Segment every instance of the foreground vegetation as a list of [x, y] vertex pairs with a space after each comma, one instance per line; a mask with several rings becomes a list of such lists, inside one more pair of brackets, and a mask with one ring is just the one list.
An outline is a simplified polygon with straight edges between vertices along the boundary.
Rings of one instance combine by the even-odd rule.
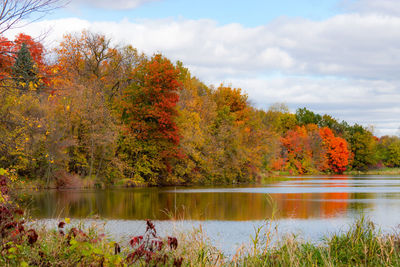
[[372, 222], [362, 218], [352, 224], [348, 231], [328, 236], [318, 244], [296, 240], [294, 237], [287, 237], [282, 239], [277, 245], [269, 247], [263, 247], [252, 253], [243, 255], [239, 259], [234, 261], [235, 264], [247, 266], [398, 266], [400, 263], [400, 237], [398, 233], [387, 235], [381, 233]]
[[[0, 265], [5, 266], [173, 266], [400, 266], [400, 237], [398, 233], [385, 235], [375, 228], [374, 224], [368, 220], [360, 219], [352, 225], [348, 231], [335, 234], [318, 243], [313, 243], [301, 241], [291, 236], [284, 237], [272, 245], [271, 231], [256, 235], [251, 245], [243, 246], [233, 255], [225, 255], [219, 250], [213, 246], [211, 242], [200, 229], [178, 234], [177, 238], [172, 236], [161, 237], [157, 234], [156, 227], [152, 222], [147, 221], [147, 229], [143, 235], [130, 237], [129, 242], [118, 243], [103, 234], [96, 225], [86, 228], [81, 225], [69, 225], [63, 221], [52, 229], [41, 227], [24, 231], [22, 222], [17, 220], [18, 226], [8, 227], [1, 223], [2, 235]], [[2, 219], [4, 219], [4, 210], [2, 210]]]

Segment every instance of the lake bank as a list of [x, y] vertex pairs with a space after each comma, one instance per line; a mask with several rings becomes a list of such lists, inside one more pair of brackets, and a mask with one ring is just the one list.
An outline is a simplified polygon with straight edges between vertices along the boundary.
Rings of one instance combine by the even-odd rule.
[[[74, 176], [74, 178], [70, 178], [70, 181], [59, 182], [58, 183], [56, 179], [48, 183], [47, 181], [40, 179], [32, 179], [20, 178], [13, 183], [13, 188], [20, 190], [22, 189], [27, 190], [34, 190], [57, 189], [63, 190], [66, 189], [89, 189], [120, 188], [131, 188], [154, 187], [188, 186], [213, 186], [210, 184], [167, 184], [162, 186], [160, 185], [157, 186], [146, 183], [135, 182], [134, 180], [130, 179], [123, 179], [118, 182], [114, 184], [106, 184], [98, 181], [97, 178]], [[275, 172], [273, 173], [267, 173], [260, 175], [259, 180], [252, 182], [255, 184], [287, 180], [287, 173], [281, 173]], [[232, 183], [228, 184], [218, 183], [214, 186], [233, 185], [248, 184], [250, 183]]]
[[146, 221], [141, 231], [128, 233], [123, 240], [104, 235], [104, 225], [93, 223], [89, 226], [82, 224], [70, 223], [67, 217], [64, 221], [53, 221], [53, 226], [47, 227], [35, 225], [27, 232], [26, 237], [24, 231], [19, 241], [7, 242], [6, 248], [2, 250], [1, 264], [6, 266], [11, 265], [27, 266], [32, 265], [51, 265], [74, 266], [79, 263], [84, 265], [91, 264], [95, 266], [139, 266], [148, 265], [171, 266], [313, 266], [345, 266], [349, 265], [378, 266], [397, 266], [400, 262], [400, 248], [399, 243], [400, 237], [398, 233], [384, 233], [371, 221], [362, 218], [350, 224], [347, 230], [332, 233], [320, 239], [318, 243], [306, 241], [290, 234], [278, 239], [273, 239], [277, 232], [269, 221], [265, 221], [264, 225], [254, 229], [250, 243], [241, 245], [231, 254], [227, 254], [214, 246], [201, 226], [191, 230], [169, 231], [165, 234], [158, 231], [158, 222]]
[[348, 175], [400, 175], [400, 168], [381, 168], [377, 169], [373, 169], [365, 171], [347, 171], [343, 174]]
[[[13, 185], [14, 189], [32, 190], [55, 189], [86, 189], [113, 188], [152, 187], [159, 187], [161, 186], [156, 186], [145, 183], [140, 183], [130, 179], [124, 179], [114, 184], [105, 184], [101, 182], [95, 177], [92, 178], [88, 177], [82, 177], [74, 175], [73, 178], [69, 177], [65, 181], [61, 182], [53, 181], [48, 184], [45, 180], [37, 179], [27, 179], [21, 178], [15, 181]], [[273, 172], [268, 172], [261, 174], [257, 180], [252, 183], [255, 184], [259, 184], [289, 180], [288, 177], [293, 177], [293, 175], [288, 172], [283, 172], [275, 171]], [[400, 168], [385, 168], [374, 169], [363, 171], [352, 170], [350, 171], [346, 171], [341, 175], [349, 175], [353, 176], [362, 175], [400, 175]], [[160, 187], [179, 186], [213, 186], [212, 184], [171, 184], [162, 186]], [[318, 173], [312, 173], [314, 174], [295, 175], [299, 177], [305, 177], [318, 175], [327, 176], [334, 174]], [[235, 185], [247, 184], [249, 183], [232, 183], [228, 184], [214, 184], [214, 186]]]

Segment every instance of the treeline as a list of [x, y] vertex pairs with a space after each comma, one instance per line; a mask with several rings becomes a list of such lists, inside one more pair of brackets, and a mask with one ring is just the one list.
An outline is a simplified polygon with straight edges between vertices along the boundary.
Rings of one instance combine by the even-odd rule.
[[45, 48], [29, 36], [20, 33], [13, 41], [0, 37], [0, 167], [9, 169], [24, 177], [41, 179], [49, 183], [55, 182], [60, 185], [71, 176], [88, 177], [102, 184], [120, 183], [161, 185], [172, 184], [205, 183], [209, 184], [246, 182], [256, 180], [265, 172], [278, 171], [296, 174], [329, 173], [341, 173], [348, 169], [363, 170], [378, 166], [396, 167], [400, 165], [400, 140], [396, 136], [376, 138], [371, 131], [359, 125], [350, 125], [345, 122], [340, 123], [328, 115], [322, 116], [304, 108], [292, 114], [285, 105], [277, 104], [265, 111], [251, 106], [245, 93], [240, 89], [222, 85], [217, 88], [205, 85], [195, 77], [179, 61], [175, 64], [161, 55], [145, 56], [131, 46], [115, 46], [106, 36], [86, 31], [79, 34], [68, 34], [45, 61]]

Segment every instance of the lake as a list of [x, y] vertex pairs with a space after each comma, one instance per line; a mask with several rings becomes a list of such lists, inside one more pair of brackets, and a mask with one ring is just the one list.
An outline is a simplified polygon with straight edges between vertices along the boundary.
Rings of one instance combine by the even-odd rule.
[[[278, 226], [279, 234], [295, 233], [301, 239], [316, 241], [330, 233], [347, 229], [351, 222], [363, 215], [370, 218], [385, 230], [389, 231], [400, 225], [400, 176], [313, 176], [311, 177], [289, 177], [285, 180], [255, 185], [225, 186], [217, 187], [175, 187], [153, 188], [134, 188], [102, 190], [54, 190], [30, 192], [23, 197], [29, 208], [32, 216], [50, 225], [56, 225], [57, 218], [69, 217], [74, 220], [92, 218], [86, 222], [107, 220], [106, 231], [118, 237], [127, 237], [140, 234], [145, 230], [145, 219], [153, 219], [161, 234], [170, 234], [172, 230], [189, 230], [200, 226], [216, 246], [228, 253], [232, 253], [243, 243], [248, 243], [255, 228], [265, 224], [265, 219], [273, 219], [273, 224]], [[93, 219], [93, 215], [98, 215], [100, 219]]]

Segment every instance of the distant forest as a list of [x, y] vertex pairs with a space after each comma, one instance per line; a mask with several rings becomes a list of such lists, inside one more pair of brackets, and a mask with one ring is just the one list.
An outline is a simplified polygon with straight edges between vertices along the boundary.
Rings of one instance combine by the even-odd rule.
[[344, 121], [340, 122], [329, 115], [319, 115], [305, 108], [298, 109], [294, 115], [284, 104], [275, 104], [267, 110], [257, 109], [249, 104], [248, 97], [242, 89], [221, 84], [219, 87], [207, 86], [190, 73], [181, 62], [174, 63], [160, 54], [150, 56], [140, 53], [134, 47], [113, 45], [108, 37], [95, 33], [85, 31], [77, 34], [67, 34], [55, 50], [48, 50], [28, 35], [20, 34], [13, 41], [0, 36], [0, 166], [28, 179], [38, 179], [50, 183], [67, 183], [71, 177], [88, 177], [103, 185], [122, 184], [141, 185], [205, 184], [235, 183], [256, 181], [268, 173], [297, 174], [342, 173], [347, 170], [367, 170], [371, 168], [400, 166], [400, 139], [395, 136], [375, 137], [370, 130], [358, 124], [350, 125]]

